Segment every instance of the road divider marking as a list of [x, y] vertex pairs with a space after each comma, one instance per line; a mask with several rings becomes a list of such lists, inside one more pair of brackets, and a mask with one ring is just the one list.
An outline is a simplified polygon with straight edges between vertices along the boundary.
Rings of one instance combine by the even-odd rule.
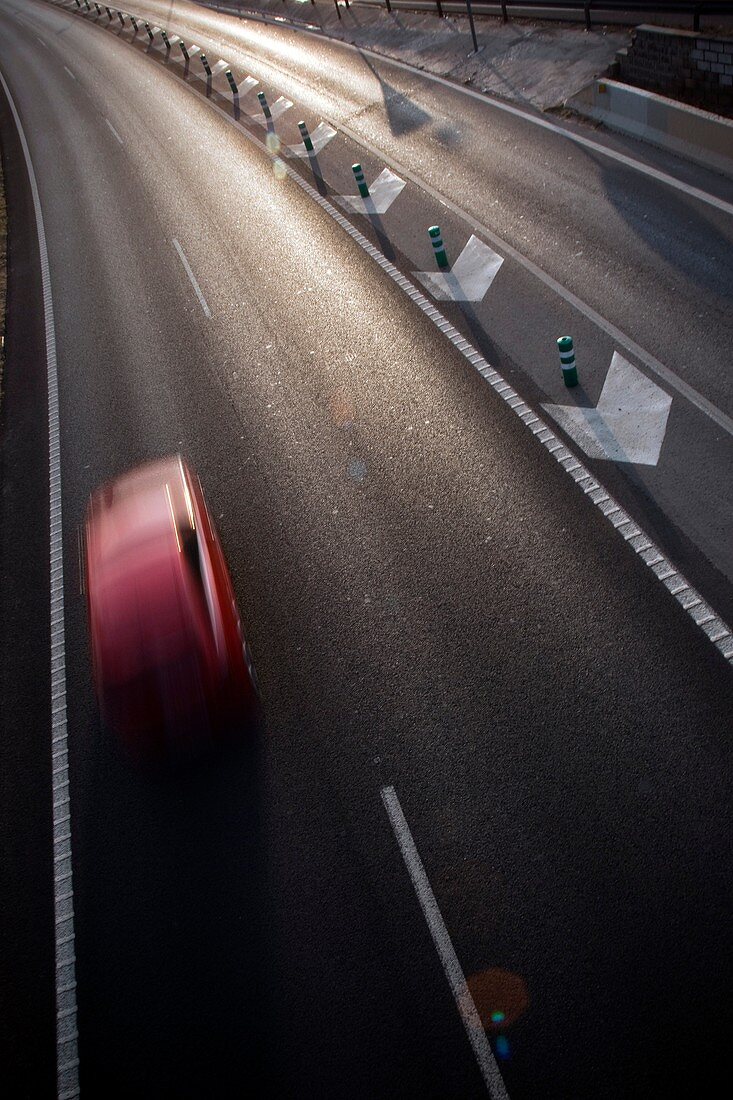
[[269, 129], [279, 117], [293, 106], [293, 102], [285, 97], [281, 96], [271, 105], [268, 104], [265, 93], [261, 91], [258, 96], [264, 117], [251, 115], [252, 121]]
[[[371, 185], [367, 187], [361, 165], [352, 165], [360, 195], [343, 195], [336, 197], [340, 204], [353, 211], [360, 214], [385, 214], [406, 186], [406, 182], [388, 168], [384, 169]], [[357, 174], [357, 167], [362, 181]]]
[[72, 1100], [79, 1096], [75, 939], [70, 812], [66, 694], [62, 498], [61, 481], [59, 388], [54, 316], [47, 245], [38, 186], [26, 138], [16, 106], [4, 76], [0, 71], [0, 80], [12, 114], [25, 160], [32, 197], [40, 255], [47, 371], [49, 460], [50, 662], [51, 744], [56, 1020], [56, 1058], [57, 1096]]
[[109, 119], [105, 117], [105, 121], [110, 130], [118, 142], [123, 146], [123, 140]]
[[316, 155], [336, 136], [337, 130], [321, 121], [311, 135], [304, 122], [299, 122], [298, 126], [303, 140], [303, 144], [288, 146], [288, 150], [293, 156], [304, 158], [310, 157], [311, 154]]
[[[411, 299], [507, 404], [629, 544], [729, 663], [733, 666], [733, 631], [696, 591], [575, 456], [479, 352], [416, 287], [409, 279], [325, 198], [295, 170], [281, 160], [282, 171], [351, 237]], [[505, 242], [500, 241], [500, 247], [597, 324], [664, 379], [733, 435], [733, 422], [627, 337]], [[461, 217], [470, 225], [475, 225], [490, 239], [499, 239], [464, 211], [401, 166], [397, 166], [400, 172]], [[208, 97], [204, 101], [228, 125], [235, 127], [238, 134], [263, 152], [268, 149], [259, 138], [240, 124]], [[340, 129], [357, 144], [374, 152], [361, 138], [346, 126]]]
[[453, 945], [394, 788], [388, 785], [381, 790], [380, 795], [446, 977], [491, 1100], [508, 1100], [508, 1094]]
[[174, 237], [172, 241], [174, 247], [177, 252], [196, 294], [205, 316], [210, 319], [212, 315], [207, 303], [183, 250], [178, 240]]
[[569, 406], [546, 403], [541, 405], [591, 458], [646, 465], [657, 466], [673, 398], [639, 371], [615, 351], [596, 407]]
[[502, 257], [473, 234], [453, 265], [449, 266], [439, 227], [433, 226], [429, 231], [433, 244], [437, 265], [447, 270], [436, 272], [415, 271], [414, 275], [437, 300], [482, 301], [503, 263]]

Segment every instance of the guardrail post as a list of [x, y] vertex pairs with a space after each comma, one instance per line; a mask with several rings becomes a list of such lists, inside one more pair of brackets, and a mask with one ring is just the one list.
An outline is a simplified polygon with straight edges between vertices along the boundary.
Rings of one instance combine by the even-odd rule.
[[587, 0], [584, 6], [585, 24], [586, 30], [590, 31], [592, 29], [591, 22], [590, 7], [591, 9], [591, 0]]
[[439, 18], [443, 18], [444, 16], [441, 3], [441, 0], [436, 0], [436, 4], [437, 12]]
[[385, 0], [386, 6], [388, 13], [392, 13], [392, 9], [390, 0]]
[[507, 7], [505, 0], [501, 0], [502, 20], [505, 25], [508, 21]]
[[334, 3], [336, 10], [339, 21], [340, 20], [342, 19], [338, 2], [338, 0], [334, 0]]

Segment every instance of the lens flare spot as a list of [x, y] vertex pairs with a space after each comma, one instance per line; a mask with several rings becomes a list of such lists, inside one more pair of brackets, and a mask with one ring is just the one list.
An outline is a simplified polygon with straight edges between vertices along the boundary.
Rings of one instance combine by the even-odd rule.
[[508, 1059], [510, 1054], [510, 1047], [508, 1039], [503, 1035], [499, 1035], [495, 1042], [495, 1050], [498, 1057], [504, 1060]]
[[466, 978], [468, 991], [474, 1003], [483, 1027], [488, 1030], [498, 1032], [515, 1023], [526, 1011], [529, 1004], [529, 997], [525, 981], [520, 975], [498, 968], [491, 968]]

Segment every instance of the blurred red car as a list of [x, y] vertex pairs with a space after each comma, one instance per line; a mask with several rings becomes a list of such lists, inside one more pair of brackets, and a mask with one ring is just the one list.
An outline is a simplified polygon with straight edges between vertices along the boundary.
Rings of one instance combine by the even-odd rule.
[[259, 697], [256, 676], [244, 637], [226, 562], [197, 477], [179, 455], [140, 467], [99, 488], [91, 497], [86, 518], [86, 568], [88, 607], [94, 677], [103, 722], [118, 735], [136, 757], [184, 756], [212, 741], [224, 741], [258, 721]]

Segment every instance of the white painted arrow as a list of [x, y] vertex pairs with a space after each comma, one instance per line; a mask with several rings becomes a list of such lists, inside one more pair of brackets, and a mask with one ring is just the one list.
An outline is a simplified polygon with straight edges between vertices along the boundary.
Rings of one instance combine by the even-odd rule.
[[306, 150], [302, 142], [287, 147], [290, 153], [298, 157], [308, 158], [311, 155], [317, 155], [325, 146], [337, 133], [337, 131], [321, 121], [310, 136], [311, 141], [313, 145], [313, 153], [311, 154]]
[[415, 276], [437, 300], [481, 301], [491, 285], [503, 262], [503, 258], [476, 237], [472, 235], [462, 252], [449, 271], [437, 272], [412, 272]]
[[237, 81], [240, 99], [253, 88], [258, 85], [259, 81], [251, 76], [247, 76], [242, 82]]
[[386, 167], [369, 187], [369, 198], [364, 198], [360, 195], [342, 195], [337, 197], [340, 204], [361, 214], [368, 213], [385, 214], [407, 184], [400, 178]]
[[657, 464], [665, 435], [672, 397], [633, 366], [615, 351], [597, 406], [593, 408], [547, 404], [542, 406], [583, 449], [589, 457], [653, 466]]
[[262, 112], [258, 115], [251, 115], [253, 121], [267, 128], [269, 122], [273, 123], [287, 110], [293, 106], [293, 102], [281, 96], [274, 103], [270, 105], [271, 120], [267, 120]]

